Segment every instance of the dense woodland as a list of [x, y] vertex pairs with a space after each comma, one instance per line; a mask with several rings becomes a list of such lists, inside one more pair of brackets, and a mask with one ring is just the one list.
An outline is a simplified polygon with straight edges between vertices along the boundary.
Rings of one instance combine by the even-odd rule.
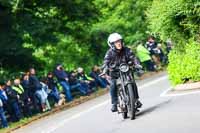
[[169, 56], [169, 63], [168, 70], [171, 78], [175, 84], [191, 80], [193, 81], [200, 80], [200, 8], [200, 4], [199, 0], [113, 0], [0, 0], [0, 73], [1, 77], [9, 76], [13, 73], [27, 70], [30, 67], [34, 67], [42, 73], [46, 73], [54, 67], [56, 63], [62, 63], [68, 71], [81, 65], [88, 71], [94, 64], [101, 65], [105, 52], [108, 48], [107, 43], [107, 38], [110, 33], [114, 32], [118, 32], [122, 34], [126, 44], [134, 48], [135, 42], [140, 41], [144, 43], [149, 35], [155, 35], [158, 40], [162, 42], [169, 38], [172, 38], [175, 47]]

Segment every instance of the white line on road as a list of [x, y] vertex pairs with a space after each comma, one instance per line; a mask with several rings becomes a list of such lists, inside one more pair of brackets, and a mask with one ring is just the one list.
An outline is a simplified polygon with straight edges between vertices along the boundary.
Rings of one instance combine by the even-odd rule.
[[[58, 123], [54, 126], [49, 129], [47, 130], [49, 131], [43, 131], [40, 133], [51, 133], [53, 132], [60, 127], [64, 125], [68, 122], [75, 119], [80, 117], [81, 116], [94, 110], [109, 103], [110, 102], [110, 98], [109, 100], [107, 100], [99, 104], [92, 107], [85, 111], [83, 111], [72, 116]], [[167, 79], [167, 75], [164, 76], [157, 79], [144, 84], [137, 87], [140, 89], [140, 90], [145, 88], [156, 83], [161, 81]]]
[[168, 94], [166, 93], [172, 89], [173, 88], [168, 88], [168, 89], [164, 91], [164, 92], [160, 94], [160, 97], [169, 97], [182, 96], [187, 95], [200, 93], [200, 90], [198, 90], [190, 92], [182, 92], [175, 94]]
[[55, 124], [57, 125], [51, 128], [47, 131], [42, 131], [42, 133], [50, 133], [54, 131], [68, 122], [77, 118], [83, 115], [84, 114], [88, 113], [96, 109], [109, 103], [109, 100], [107, 100], [99, 104], [92, 107], [85, 111], [83, 111], [72, 116], [64, 120], [57, 124]]
[[168, 94], [166, 93], [172, 89], [171, 87], [167, 89], [160, 94], [160, 97], [165, 97], [166, 94]]
[[142, 89], [154, 84], [163, 80], [167, 79], [169, 77], [166, 75], [164, 76], [150, 82], [146, 83], [143, 85], [139, 86], [139, 89]]

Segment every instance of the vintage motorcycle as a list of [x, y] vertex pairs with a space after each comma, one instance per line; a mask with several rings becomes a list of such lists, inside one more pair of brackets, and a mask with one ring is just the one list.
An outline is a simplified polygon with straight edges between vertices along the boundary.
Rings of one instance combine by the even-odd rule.
[[131, 61], [127, 63], [121, 63], [118, 67], [115, 65], [110, 65], [112, 69], [116, 71], [117, 69], [117, 76], [118, 74], [117, 82], [118, 100], [118, 106], [117, 104], [118, 109], [118, 113], [122, 113], [123, 118], [125, 119], [129, 116], [131, 120], [135, 119], [136, 113], [136, 112], [140, 110], [137, 109], [137, 101], [138, 99], [136, 98], [137, 90], [136, 84], [134, 79], [134, 75], [133, 72], [134, 68]]

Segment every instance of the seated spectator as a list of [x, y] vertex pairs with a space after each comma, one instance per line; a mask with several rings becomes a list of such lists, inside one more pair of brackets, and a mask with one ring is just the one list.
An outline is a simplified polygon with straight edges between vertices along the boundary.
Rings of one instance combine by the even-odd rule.
[[11, 111], [10, 113], [12, 121], [19, 121], [22, 117], [22, 115], [19, 104], [19, 96], [16, 91], [12, 88], [11, 83], [11, 82], [9, 79], [6, 83], [5, 90], [7, 97], [8, 95], [8, 100], [6, 106], [9, 108], [8, 106], [11, 106]]
[[30, 104], [30, 98], [29, 98], [27, 90], [24, 89], [20, 82], [20, 79], [16, 78], [14, 81], [14, 85], [12, 87], [17, 93], [19, 96], [19, 103], [21, 108], [22, 106], [23, 114], [27, 117], [32, 115], [32, 114], [31, 110], [29, 104], [30, 106], [29, 102]]
[[49, 72], [47, 76], [47, 84], [50, 91], [49, 96], [53, 98], [56, 104], [55, 105], [55, 106], [60, 105], [61, 105], [65, 102], [63, 101], [65, 100], [61, 99], [60, 94], [58, 90], [57, 83], [55, 79], [54, 81], [54, 77], [52, 72]]
[[24, 96], [25, 96], [23, 100], [24, 102], [23, 110], [25, 117], [28, 117], [32, 115], [31, 107], [32, 103], [31, 96], [31, 92], [29, 86], [29, 73], [26, 73], [22, 75], [22, 79], [21, 84], [24, 90]]
[[96, 83], [94, 79], [88, 76], [87, 77], [87, 73], [86, 75], [83, 69], [84, 68], [79, 67], [77, 70], [78, 74], [77, 72], [77, 78], [81, 81], [86, 83], [89, 85], [89, 89], [90, 91], [94, 91], [98, 88], [97, 87]]
[[69, 83], [71, 87], [72, 90], [77, 89], [75, 90], [79, 90], [79, 92], [83, 95], [87, 95], [89, 92], [88, 93], [89, 89], [88, 91], [89, 87], [89, 86], [85, 84], [80, 82], [77, 78], [77, 73], [73, 71], [70, 73], [69, 79]]
[[96, 66], [95, 65], [92, 69], [91, 73], [88, 75], [91, 77], [95, 80], [96, 84], [102, 88], [104, 88], [108, 87], [108, 83], [109, 84], [107, 80], [106, 79], [106, 78], [98, 76], [100, 75], [100, 69]]
[[[33, 100], [34, 98], [34, 104], [38, 111], [39, 109], [43, 112], [46, 111], [46, 107], [45, 103], [46, 105], [47, 94], [43, 91], [42, 86], [39, 80], [36, 76], [36, 73], [34, 68], [31, 68], [29, 71], [29, 87], [31, 91], [32, 89], [32, 93], [34, 94]], [[38, 105], [37, 107], [38, 102], [40, 106], [39, 106], [40, 108], [38, 109]]]
[[166, 46], [167, 56], [169, 53], [173, 48], [173, 44], [170, 38], [168, 38], [166, 42]]
[[0, 115], [1, 123], [3, 128], [7, 128], [8, 127], [8, 123], [6, 118], [3, 106], [4, 106], [3, 102], [7, 97], [3, 89], [4, 83], [0, 82]]
[[42, 88], [40, 92], [39, 91], [42, 100], [42, 104], [43, 103], [45, 107], [44, 106], [43, 112], [46, 111], [51, 110], [51, 108], [48, 100], [48, 96], [49, 92], [48, 85], [46, 83], [46, 79], [44, 78], [40, 80], [40, 84], [42, 85]]
[[65, 71], [64, 70], [61, 64], [57, 64], [55, 70], [54, 69], [54, 74], [56, 77], [59, 83], [62, 87], [64, 90], [66, 97], [68, 101], [72, 101], [73, 99], [71, 93], [71, 89], [69, 83], [69, 76], [67, 72]]
[[8, 97], [5, 90], [5, 82], [4, 84], [2, 83], [1, 87], [2, 89], [0, 91], [0, 97], [3, 103], [4, 108], [7, 113], [8, 113], [9, 117], [8, 116], [8, 121], [12, 121], [12, 122], [16, 121], [15, 118], [11, 105], [8, 103], [10, 103], [8, 99]]
[[159, 42], [158, 46], [157, 46], [160, 51], [158, 55], [159, 55], [159, 58], [162, 63], [165, 64], [167, 63], [167, 58], [163, 51], [162, 46], [161, 42], [160, 44]]

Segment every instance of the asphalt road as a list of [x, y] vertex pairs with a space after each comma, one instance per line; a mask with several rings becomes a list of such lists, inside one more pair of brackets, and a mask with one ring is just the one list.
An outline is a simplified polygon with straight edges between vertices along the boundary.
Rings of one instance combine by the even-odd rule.
[[109, 94], [99, 97], [95, 99], [82, 104], [76, 107], [61, 112], [40, 120], [36, 121], [25, 127], [19, 129], [14, 132], [17, 133], [134, 133], [132, 132], [139, 133], [199, 133], [200, 127], [200, 93], [191, 93], [179, 96], [172, 95], [174, 97], [165, 96], [164, 92], [171, 87], [166, 73], [162, 73], [153, 77], [137, 82], [139, 89], [140, 98], [143, 104], [143, 106], [140, 111], [137, 115], [135, 120], [131, 120], [129, 119], [123, 120], [121, 114], [111, 112], [109, 107], [111, 107]]

